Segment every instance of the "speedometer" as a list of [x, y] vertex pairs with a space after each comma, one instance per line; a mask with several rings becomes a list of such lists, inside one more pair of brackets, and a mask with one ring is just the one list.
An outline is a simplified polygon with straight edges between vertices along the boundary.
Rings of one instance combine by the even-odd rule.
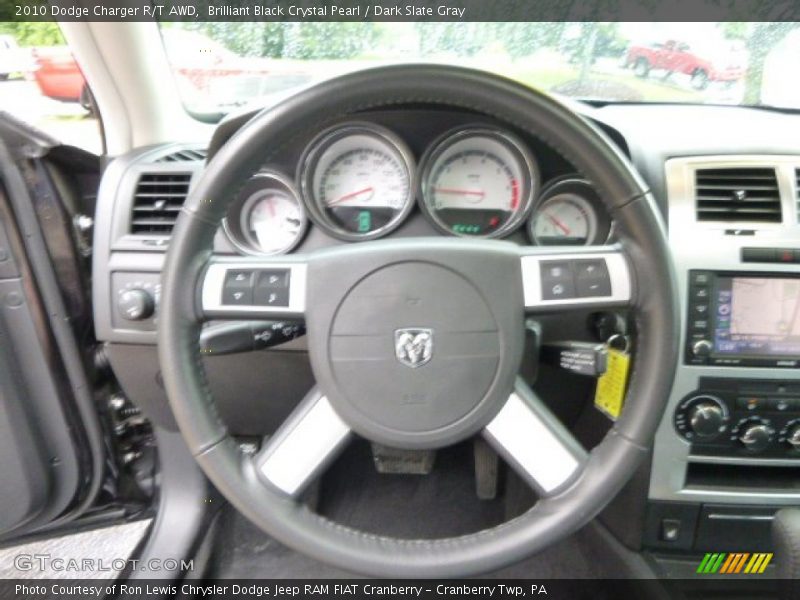
[[324, 133], [312, 143], [302, 162], [300, 178], [303, 195], [307, 201], [312, 217], [318, 225], [336, 237], [345, 240], [363, 240], [378, 237], [396, 228], [413, 207], [413, 164], [411, 152], [401, 140], [384, 128], [370, 124], [350, 124]]
[[510, 232], [524, 220], [530, 209], [533, 195], [538, 184], [538, 170], [532, 156], [521, 141], [511, 134], [491, 129], [472, 128], [447, 135], [432, 147], [424, 158], [421, 193], [423, 208], [437, 227], [444, 232], [461, 236], [498, 237]]

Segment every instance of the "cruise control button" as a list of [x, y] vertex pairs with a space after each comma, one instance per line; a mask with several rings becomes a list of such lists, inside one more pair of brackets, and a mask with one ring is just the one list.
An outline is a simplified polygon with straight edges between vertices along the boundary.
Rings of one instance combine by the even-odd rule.
[[575, 298], [575, 284], [570, 263], [565, 261], [543, 261], [541, 264], [541, 273], [542, 295], [543, 300], [553, 300]]

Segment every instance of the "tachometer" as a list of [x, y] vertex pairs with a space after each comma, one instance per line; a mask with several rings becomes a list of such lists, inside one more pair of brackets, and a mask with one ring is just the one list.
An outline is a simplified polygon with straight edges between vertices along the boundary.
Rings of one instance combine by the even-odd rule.
[[348, 240], [374, 239], [389, 232], [399, 225], [413, 206], [413, 162], [411, 153], [405, 144], [390, 131], [372, 124], [354, 124], [342, 126], [323, 134], [312, 143], [303, 160], [299, 177], [303, 193], [315, 222], [337, 238]]
[[538, 184], [538, 170], [532, 156], [521, 141], [511, 134], [491, 129], [471, 128], [447, 135], [430, 149], [424, 158], [421, 193], [423, 208], [437, 227], [444, 232], [462, 236], [498, 237], [510, 232], [522, 222], [528, 214], [534, 192]]
[[297, 193], [288, 179], [276, 173], [263, 172], [256, 175], [243, 187], [228, 218], [223, 222], [224, 228], [231, 242], [240, 250], [249, 254], [278, 254], [287, 252], [296, 246], [303, 236], [307, 223], [306, 215]]
[[530, 219], [528, 229], [531, 240], [538, 245], [587, 245], [604, 243], [609, 235], [611, 222], [596, 191], [588, 181], [575, 178], [559, 179], [544, 189]]

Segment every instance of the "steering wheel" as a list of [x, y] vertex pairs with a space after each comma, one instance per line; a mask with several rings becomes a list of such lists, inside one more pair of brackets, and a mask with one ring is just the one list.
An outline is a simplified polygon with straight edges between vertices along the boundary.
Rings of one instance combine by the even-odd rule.
[[[218, 151], [195, 184], [173, 233], [163, 270], [159, 354], [164, 384], [179, 428], [200, 467], [231, 504], [269, 535], [301, 552], [344, 569], [374, 576], [449, 577], [484, 573], [523, 559], [570, 534], [591, 520], [625, 484], [647, 452], [665, 405], [677, 359], [678, 321], [676, 288], [663, 225], [650, 194], [629, 163], [601, 131], [556, 100], [503, 78], [477, 71], [434, 65], [391, 66], [353, 73], [318, 84], [255, 116]], [[505, 241], [435, 238], [371, 241], [283, 257], [213, 257], [212, 240], [238, 187], [297, 136], [309, 137], [343, 117], [368, 110], [421, 104], [481, 113], [545, 141], [593, 182], [618, 226], [618, 245], [582, 248], [522, 247]], [[482, 434], [540, 497], [528, 512], [496, 527], [460, 537], [431, 540], [403, 540], [367, 534], [326, 520], [297, 501], [305, 485], [323, 470], [353, 433], [394, 448], [435, 449]], [[516, 373], [522, 360], [526, 314], [604, 307], [629, 307], [637, 322], [636, 354], [623, 412], [600, 444], [588, 454]], [[246, 319], [302, 316], [306, 320], [310, 360], [317, 385], [255, 454], [244, 454], [219, 418], [203, 372], [198, 343], [202, 322], [213, 318]], [[543, 284], [554, 268], [576, 269], [589, 264], [602, 272], [605, 290], [597, 296], [553, 299]], [[255, 288], [253, 302], [243, 305], [225, 299], [230, 287], [243, 280]]]

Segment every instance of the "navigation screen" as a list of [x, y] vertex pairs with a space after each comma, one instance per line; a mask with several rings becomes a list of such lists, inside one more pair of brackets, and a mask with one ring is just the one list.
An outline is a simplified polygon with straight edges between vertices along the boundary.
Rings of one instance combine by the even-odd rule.
[[721, 354], [768, 356], [800, 356], [800, 279], [792, 278], [738, 277], [719, 277], [717, 281], [715, 315], [715, 352]]

